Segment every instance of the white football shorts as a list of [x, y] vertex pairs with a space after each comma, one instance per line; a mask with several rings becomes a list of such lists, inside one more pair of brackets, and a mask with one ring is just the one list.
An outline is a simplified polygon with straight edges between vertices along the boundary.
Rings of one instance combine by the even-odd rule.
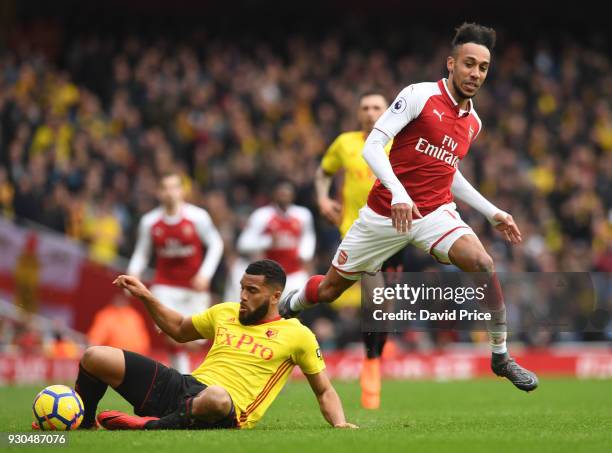
[[191, 316], [206, 310], [210, 307], [211, 298], [209, 292], [199, 292], [188, 288], [172, 286], [160, 284], [154, 284], [151, 288], [152, 294], [164, 305], [178, 312], [183, 316]]
[[421, 219], [413, 220], [411, 230], [405, 234], [398, 233], [392, 225], [391, 218], [380, 215], [366, 205], [360, 210], [358, 219], [352, 225], [337, 250], [331, 265], [344, 277], [353, 280], [361, 279], [361, 274], [378, 272], [385, 261], [408, 245], [411, 244], [430, 254], [433, 258], [443, 264], [451, 264], [448, 255], [449, 250], [455, 241], [464, 235], [470, 234], [475, 235], [473, 231], [461, 218], [456, 209], [456, 204], [452, 202], [441, 206]]

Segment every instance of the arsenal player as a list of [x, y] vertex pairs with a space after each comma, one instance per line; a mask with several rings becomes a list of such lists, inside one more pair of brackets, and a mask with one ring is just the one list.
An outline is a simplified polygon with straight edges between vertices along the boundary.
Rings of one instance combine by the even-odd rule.
[[[151, 290], [155, 297], [168, 307], [187, 317], [207, 309], [210, 304], [209, 284], [219, 264], [223, 251], [223, 241], [206, 210], [185, 202], [181, 176], [176, 173], [166, 173], [161, 177], [158, 194], [161, 205], [143, 216], [139, 225], [137, 242], [127, 270], [127, 274], [140, 278], [153, 253], [155, 257], [155, 274]], [[171, 365], [181, 373], [191, 372], [187, 352], [169, 339], [171, 347]]]
[[[478, 136], [482, 127], [472, 100], [487, 77], [496, 36], [494, 30], [480, 25], [465, 23], [458, 28], [452, 43], [452, 53], [447, 59], [448, 78], [433, 82], [417, 83], [404, 88], [376, 123], [363, 148], [363, 157], [378, 178], [368, 197], [368, 201], [340, 244], [327, 275], [312, 276], [303, 288], [284, 297], [278, 309], [284, 317], [296, 316], [304, 308], [320, 302], [332, 302], [365, 273], [378, 272], [385, 260], [409, 244], [419, 247], [441, 263], [455, 265], [463, 271], [488, 273], [490, 278], [484, 301], [492, 316], [488, 326], [492, 356], [491, 367], [495, 374], [508, 378], [517, 388], [527, 391], [534, 390], [538, 384], [536, 375], [517, 364], [508, 354], [506, 346], [506, 311], [500, 286], [495, 274], [494, 263], [473, 231], [460, 217], [453, 200], [457, 198], [483, 214], [510, 243], [517, 244], [522, 240], [520, 231], [511, 215], [499, 209], [474, 189], [458, 170], [459, 163], [466, 155], [471, 144]], [[391, 139], [393, 143], [388, 157], [384, 148]]]
[[308, 274], [303, 266], [311, 261], [315, 251], [316, 239], [311, 212], [305, 207], [293, 204], [295, 196], [293, 185], [285, 180], [276, 184], [272, 196], [272, 203], [254, 211], [249, 218], [245, 229], [240, 236], [237, 243], [237, 248], [240, 253], [249, 255], [254, 254], [262, 254], [264, 258], [273, 260], [279, 263], [287, 274], [287, 279], [285, 292], [302, 287], [308, 279]]

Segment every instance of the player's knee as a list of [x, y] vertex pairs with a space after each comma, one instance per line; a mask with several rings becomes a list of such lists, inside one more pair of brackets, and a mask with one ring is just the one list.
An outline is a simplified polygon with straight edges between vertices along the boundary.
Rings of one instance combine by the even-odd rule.
[[230, 413], [232, 403], [231, 398], [226, 390], [219, 386], [210, 386], [193, 400], [192, 413], [197, 416], [200, 416], [212, 419], [222, 418]]
[[90, 370], [95, 367], [95, 364], [101, 355], [101, 346], [89, 346], [84, 352], [80, 362], [81, 366], [86, 369]]
[[[119, 360], [123, 360], [123, 354], [122, 350], [113, 347], [105, 346], [90, 346], [85, 351], [81, 359], [80, 364], [86, 371], [95, 376], [106, 379], [111, 379], [114, 383], [117, 379], [119, 383], [123, 380], [122, 367]], [[106, 383], [110, 382], [105, 380]]]

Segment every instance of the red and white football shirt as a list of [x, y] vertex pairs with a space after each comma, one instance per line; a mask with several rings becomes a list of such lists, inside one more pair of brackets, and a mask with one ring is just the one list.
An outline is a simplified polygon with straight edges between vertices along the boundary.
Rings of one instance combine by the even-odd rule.
[[[451, 186], [459, 161], [465, 157], [470, 146], [481, 130], [481, 122], [470, 99], [468, 111], [461, 110], [449, 92], [446, 83], [446, 78], [436, 82], [417, 83], [404, 88], [391, 105], [373, 126], [394, 140], [389, 156], [393, 171], [423, 215], [430, 213], [440, 206], [452, 201]], [[370, 192], [367, 205], [377, 213], [387, 217], [391, 217], [391, 193], [378, 179]]]
[[316, 241], [312, 215], [308, 209], [302, 206], [290, 205], [285, 212], [276, 206], [270, 205], [255, 210], [250, 216], [245, 229], [238, 239], [237, 249], [240, 253], [249, 254], [263, 252], [266, 258], [277, 261], [284, 269], [287, 275], [303, 270], [303, 262], [311, 260], [314, 254]]
[[214, 274], [218, 266], [223, 250], [223, 242], [209, 215], [205, 210], [190, 204], [184, 203], [177, 215], [173, 216], [166, 215], [163, 208], [159, 207], [144, 215], [140, 222], [138, 233], [138, 240], [128, 268], [128, 273], [134, 275], [140, 275], [147, 265], [153, 251], [156, 260], [154, 282], [157, 284], [190, 288], [192, 278], [200, 273], [210, 279]]

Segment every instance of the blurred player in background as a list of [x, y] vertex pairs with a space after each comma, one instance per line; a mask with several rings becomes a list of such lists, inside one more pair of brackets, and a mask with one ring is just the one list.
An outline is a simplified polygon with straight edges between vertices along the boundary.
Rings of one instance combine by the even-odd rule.
[[[340, 234], [344, 237], [353, 223], [358, 217], [359, 211], [366, 203], [368, 195], [375, 181], [375, 177], [361, 154], [366, 139], [378, 119], [387, 108], [389, 103], [380, 91], [367, 91], [360, 96], [357, 114], [360, 130], [341, 133], [332, 143], [324, 155], [315, 176], [315, 185], [319, 210], [328, 221], [339, 228]], [[366, 349], [366, 358], [363, 364], [361, 379], [361, 403], [364, 408], [375, 409], [380, 406], [381, 377], [380, 360], [387, 337], [387, 332], [364, 332], [363, 336]], [[329, 197], [333, 178], [339, 171], [343, 171], [342, 204]], [[383, 265], [384, 271], [401, 270], [401, 254], [397, 254]], [[366, 276], [362, 280], [362, 286], [383, 286], [382, 276]], [[388, 153], [391, 147], [390, 141], [384, 149]]]
[[[128, 274], [140, 279], [153, 253], [155, 260], [155, 273], [151, 290], [157, 299], [184, 316], [189, 316], [208, 308], [210, 304], [210, 282], [219, 264], [223, 251], [223, 242], [208, 213], [203, 209], [185, 202], [181, 176], [176, 173], [168, 173], [161, 176], [158, 195], [161, 205], [143, 216], [139, 225], [137, 242], [127, 270]], [[189, 356], [184, 348], [168, 338], [171, 348], [171, 362], [173, 367], [183, 374], [190, 371]]]
[[[294, 316], [305, 308], [319, 302], [332, 302], [365, 273], [380, 271], [383, 261], [411, 243], [430, 254], [442, 264], [454, 264], [463, 271], [487, 273], [489, 277], [484, 303], [492, 318], [487, 323], [492, 353], [491, 366], [494, 373], [507, 378], [520, 390], [532, 391], [539, 385], [536, 375], [517, 364], [508, 354], [506, 344], [506, 310], [500, 285], [496, 275], [493, 261], [474, 232], [459, 216], [453, 198], [461, 200], [484, 215], [511, 245], [521, 243], [522, 236], [511, 215], [496, 207], [478, 192], [456, 168], [483, 127], [471, 101], [486, 78], [496, 37], [495, 30], [479, 25], [465, 23], [458, 28], [452, 43], [452, 53], [447, 59], [448, 79], [411, 85], [402, 90], [392, 104], [377, 121], [364, 146], [363, 156], [378, 179], [369, 194], [367, 205], [360, 210], [359, 217], [349, 230], [340, 245], [326, 276], [313, 276], [302, 289], [291, 294], [282, 300], [279, 309], [284, 316]], [[393, 138], [393, 144], [389, 156], [384, 148]]]
[[283, 268], [288, 276], [284, 294], [292, 290], [300, 288], [308, 281], [308, 273], [305, 267], [309, 265], [314, 255], [316, 243], [312, 213], [305, 207], [293, 204], [295, 197], [295, 190], [292, 184], [286, 181], [281, 181], [275, 185], [271, 203], [254, 211], [249, 218], [246, 227], [238, 239], [237, 244], [238, 253], [249, 255], [261, 254], [266, 258], [278, 262]]

